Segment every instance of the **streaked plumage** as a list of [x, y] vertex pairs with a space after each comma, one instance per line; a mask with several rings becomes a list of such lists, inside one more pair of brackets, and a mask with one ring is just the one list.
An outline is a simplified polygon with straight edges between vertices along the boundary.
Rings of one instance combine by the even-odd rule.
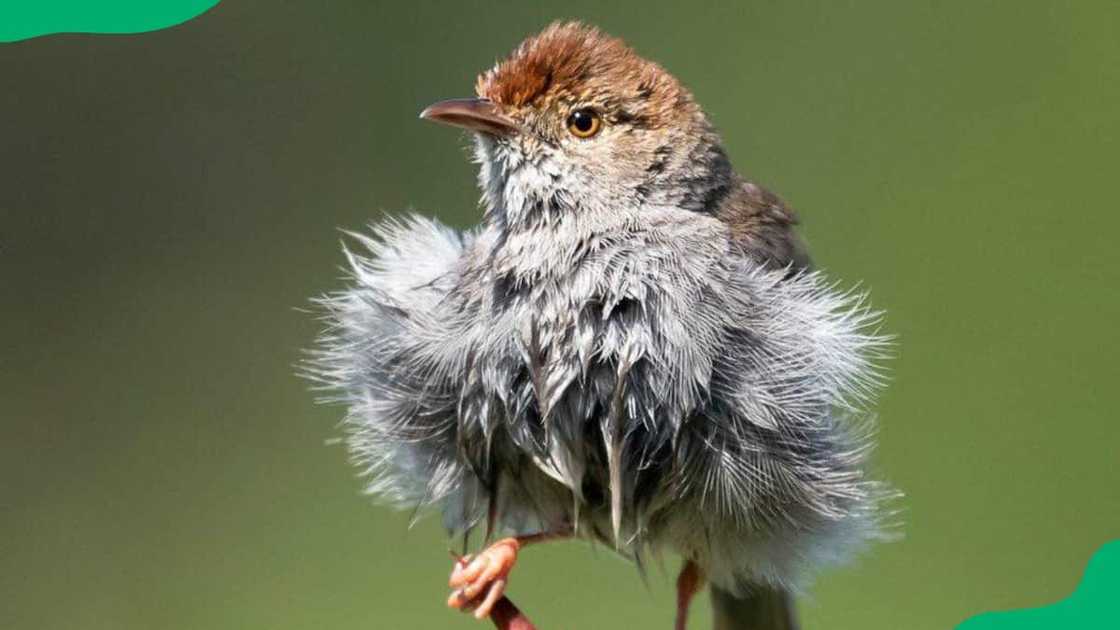
[[[651, 551], [672, 550], [696, 562], [718, 588], [733, 595], [756, 586], [795, 590], [820, 565], [844, 559], [879, 534], [884, 502], [893, 491], [867, 475], [871, 423], [864, 411], [881, 381], [875, 365], [887, 343], [861, 293], [842, 290], [813, 270], [792, 228], [796, 218], [776, 197], [733, 173], [715, 133], [689, 95], [674, 79], [615, 40], [583, 26], [555, 24], [481, 79], [478, 89], [530, 129], [514, 139], [475, 136], [485, 214], [481, 226], [464, 234], [423, 217], [388, 218], [354, 239], [348, 287], [321, 300], [328, 324], [307, 370], [346, 408], [347, 445], [369, 480], [369, 492], [403, 507], [436, 507], [454, 533], [479, 528], [525, 534], [567, 527], [635, 556]], [[624, 143], [625, 155], [554, 136], [546, 114], [574, 100], [611, 113], [602, 143]], [[579, 94], [559, 81], [565, 73], [585, 81]], [[640, 78], [621, 84], [615, 72]]]

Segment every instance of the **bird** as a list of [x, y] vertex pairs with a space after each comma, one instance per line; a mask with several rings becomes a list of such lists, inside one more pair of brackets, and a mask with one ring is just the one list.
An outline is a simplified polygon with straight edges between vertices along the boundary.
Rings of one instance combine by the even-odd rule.
[[518, 556], [530, 545], [575, 538], [600, 544], [634, 561], [642, 573], [650, 560], [680, 556], [674, 628], [684, 630], [694, 595], [709, 585], [717, 628], [796, 628], [795, 598], [822, 568], [846, 561], [887, 536], [896, 491], [870, 469], [875, 425], [872, 404], [886, 380], [882, 365], [893, 344], [864, 291], [842, 288], [811, 263], [794, 211], [780, 198], [734, 170], [718, 132], [689, 90], [673, 75], [617, 38], [582, 22], [562, 21], [547, 25], [478, 77], [473, 97], [440, 101], [424, 109], [419, 118], [464, 130], [471, 140], [481, 193], [482, 221], [472, 229], [458, 230], [419, 215], [398, 215], [373, 223], [347, 241], [347, 286], [317, 299], [325, 325], [306, 362], [306, 374], [324, 390], [323, 399], [345, 406], [344, 441], [365, 477], [369, 494], [420, 515], [438, 511], [453, 538], [481, 531], [488, 546], [453, 561], [448, 604], [482, 619], [512, 616], [506, 588]]

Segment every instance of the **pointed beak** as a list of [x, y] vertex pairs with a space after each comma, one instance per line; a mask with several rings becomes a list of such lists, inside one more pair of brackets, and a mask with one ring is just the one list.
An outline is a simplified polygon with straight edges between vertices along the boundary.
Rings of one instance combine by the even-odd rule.
[[517, 133], [518, 128], [515, 122], [500, 112], [497, 106], [487, 99], [475, 98], [441, 100], [420, 112], [419, 118], [497, 136], [509, 136]]

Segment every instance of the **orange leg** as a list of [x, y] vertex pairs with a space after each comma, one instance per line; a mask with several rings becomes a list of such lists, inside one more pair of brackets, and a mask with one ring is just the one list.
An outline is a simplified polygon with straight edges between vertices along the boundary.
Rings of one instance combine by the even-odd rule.
[[692, 599], [704, 586], [704, 576], [698, 566], [691, 560], [687, 560], [682, 568], [677, 580], [677, 612], [675, 626], [675, 630], [686, 630], [688, 612]]
[[508, 574], [515, 564], [519, 550], [527, 544], [568, 537], [568, 532], [539, 534], [499, 540], [476, 555], [463, 557], [456, 560], [448, 584], [453, 590], [447, 601], [448, 606], [468, 612], [472, 612], [477, 619], [483, 619], [495, 612], [495, 605], [502, 601], [508, 579]]

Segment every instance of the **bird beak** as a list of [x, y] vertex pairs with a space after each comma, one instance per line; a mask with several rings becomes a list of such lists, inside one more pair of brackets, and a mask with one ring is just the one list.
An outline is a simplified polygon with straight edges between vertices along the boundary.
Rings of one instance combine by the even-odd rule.
[[497, 106], [487, 99], [476, 98], [442, 100], [421, 111], [419, 118], [498, 136], [509, 136], [517, 133], [518, 128], [515, 122], [501, 113]]

